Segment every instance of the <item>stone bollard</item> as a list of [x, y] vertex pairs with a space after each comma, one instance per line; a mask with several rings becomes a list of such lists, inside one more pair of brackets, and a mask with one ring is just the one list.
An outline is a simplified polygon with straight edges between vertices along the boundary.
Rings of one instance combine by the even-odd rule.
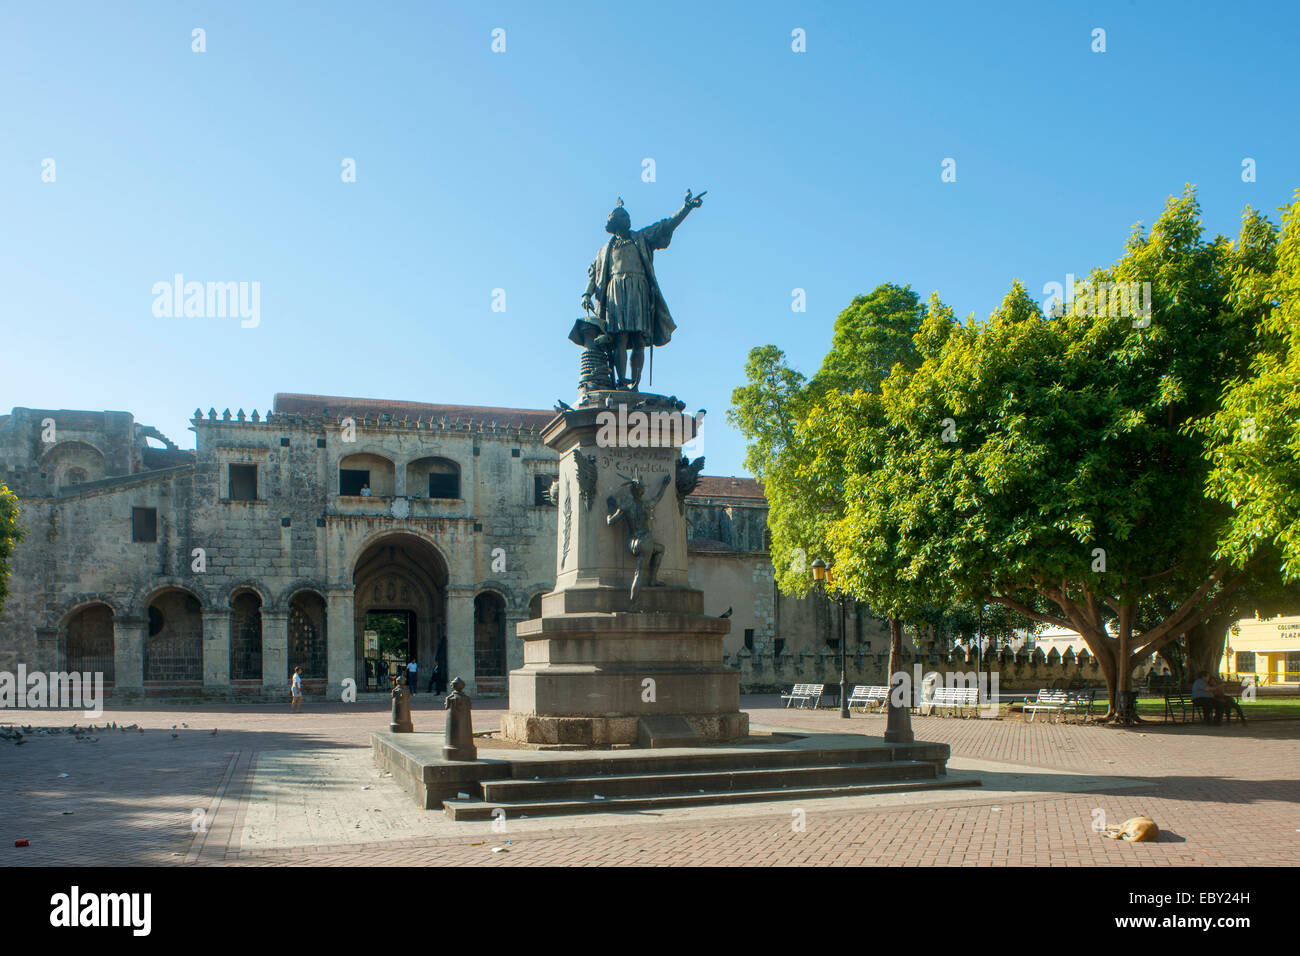
[[471, 698], [462, 692], [465, 686], [464, 681], [458, 677], [452, 681], [452, 693], [445, 698], [446, 718], [443, 757], [448, 760], [476, 760], [477, 752], [473, 740]]
[[392, 696], [392, 707], [390, 727], [390, 731], [396, 733], [413, 733], [410, 704], [410, 696], [404, 675], [398, 675], [393, 683]]

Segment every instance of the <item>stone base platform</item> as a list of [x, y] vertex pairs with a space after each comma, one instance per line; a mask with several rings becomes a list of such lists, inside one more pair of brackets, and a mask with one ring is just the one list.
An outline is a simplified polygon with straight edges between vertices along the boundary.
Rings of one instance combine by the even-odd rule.
[[[601, 717], [597, 716], [558, 717], [514, 712], [502, 714], [500, 727], [502, 735], [508, 739], [526, 743], [598, 748], [622, 745], [653, 747], [664, 745], [655, 741], [658, 736], [689, 745], [730, 741], [746, 737], [749, 731], [749, 716], [742, 712], [719, 714], [684, 714], [650, 718], [634, 716]], [[656, 733], [657, 729], [674, 722], [677, 726], [666, 734]]]
[[978, 780], [945, 780], [949, 746], [936, 743], [888, 744], [858, 735], [816, 734], [771, 744], [764, 737], [742, 744], [613, 751], [480, 750], [477, 761], [448, 761], [441, 758], [442, 734], [430, 733], [397, 734], [376, 731], [371, 737], [373, 758], [424, 809], [444, 809], [454, 820], [488, 820], [499, 809], [509, 818], [665, 807], [797, 799], [978, 785]]

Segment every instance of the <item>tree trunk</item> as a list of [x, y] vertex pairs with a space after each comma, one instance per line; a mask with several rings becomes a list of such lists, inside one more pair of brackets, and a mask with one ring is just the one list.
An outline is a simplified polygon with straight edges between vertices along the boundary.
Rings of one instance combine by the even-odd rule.
[[1195, 680], [1199, 672], [1206, 672], [1212, 675], [1218, 674], [1222, 660], [1228, 630], [1232, 623], [1231, 616], [1220, 615], [1198, 624], [1186, 633], [1187, 649], [1187, 662], [1186, 673], [1183, 677], [1184, 681]]
[[[910, 723], [910, 710], [911, 700], [907, 700], [900, 705], [896, 700], [895, 687], [907, 681], [907, 675], [902, 672], [902, 624], [900, 619], [891, 615], [890, 620], [889, 684], [891, 689], [889, 694], [887, 724], [883, 739], [889, 743], [910, 743], [915, 740]], [[912, 695], [916, 693], [917, 688], [911, 688]]]

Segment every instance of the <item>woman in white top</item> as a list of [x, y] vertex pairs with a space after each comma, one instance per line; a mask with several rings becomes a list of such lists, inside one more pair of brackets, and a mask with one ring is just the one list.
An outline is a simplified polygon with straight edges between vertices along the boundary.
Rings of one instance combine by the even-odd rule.
[[291, 712], [301, 712], [301, 707], [303, 698], [302, 675], [302, 668], [300, 666], [295, 668], [292, 678], [291, 687]]

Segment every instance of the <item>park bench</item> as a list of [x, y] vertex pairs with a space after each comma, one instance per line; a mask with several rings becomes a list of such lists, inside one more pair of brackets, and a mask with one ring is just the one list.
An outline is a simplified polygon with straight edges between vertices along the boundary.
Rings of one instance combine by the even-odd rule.
[[1070, 699], [1066, 709], [1072, 713], [1082, 721], [1087, 722], [1092, 716], [1092, 710], [1097, 704], [1097, 689], [1093, 687], [1083, 691], [1075, 691], [1069, 695]]
[[974, 709], [978, 707], [978, 688], [952, 687], [936, 687], [933, 694], [933, 698], [925, 702], [930, 705], [932, 709], [942, 713], [946, 710], [963, 714], [966, 709]]
[[1067, 692], [1067, 701], [1060, 711], [1064, 713], [1071, 713], [1082, 722], [1086, 722], [1093, 714], [1096, 700], [1096, 689], [1090, 689]]
[[1164, 700], [1165, 704], [1164, 713], [1166, 722], [1170, 723], [1181, 722], [1185, 723], [1195, 718], [1197, 708], [1189, 695], [1178, 693], [1166, 693]]
[[1044, 712], [1058, 717], [1069, 702], [1068, 692], [1040, 689], [1035, 700], [1024, 703], [1023, 713], [1027, 715], [1028, 722], [1032, 722], [1035, 713]]
[[781, 699], [785, 701], [787, 710], [794, 701], [798, 701], [801, 708], [811, 702], [814, 708], [819, 707], [821, 698], [824, 692], [824, 684], [795, 684], [790, 692], [781, 695]]
[[872, 705], [878, 710], [887, 702], [889, 691], [888, 685], [855, 685], [848, 702], [848, 706], [850, 710], [856, 705], [861, 705], [864, 709]]

